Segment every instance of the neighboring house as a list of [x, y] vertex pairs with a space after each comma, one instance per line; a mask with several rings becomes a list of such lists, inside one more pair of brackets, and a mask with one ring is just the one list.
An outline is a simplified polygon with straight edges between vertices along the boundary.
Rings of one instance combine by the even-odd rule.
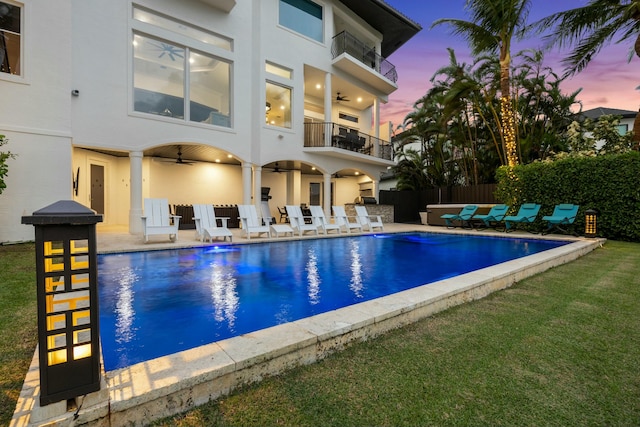
[[397, 72], [387, 58], [422, 28], [381, 0], [99, 0], [0, 0], [0, 95], [0, 132], [9, 138], [6, 148], [18, 156], [10, 161], [6, 189], [0, 197], [0, 243], [34, 239], [32, 226], [21, 225], [21, 217], [59, 200], [73, 199], [103, 214], [104, 222], [97, 227], [126, 226], [132, 234], [141, 232], [142, 201], [146, 197], [166, 197], [171, 204], [259, 204], [262, 186], [270, 188], [272, 214], [277, 217], [277, 206], [302, 203], [321, 204], [327, 211], [331, 205], [349, 203], [359, 196], [363, 187], [376, 196], [380, 174], [392, 165], [389, 126], [381, 126], [380, 107], [397, 88]]
[[634, 111], [600, 107], [596, 108], [581, 112], [581, 116], [596, 121], [602, 116], [605, 115], [620, 116], [621, 118], [618, 130], [621, 135], [624, 135], [629, 132], [633, 131], [633, 127], [635, 118], [639, 111]]
[[[620, 122], [617, 128], [619, 135], [625, 135], [629, 132], [633, 132], [635, 118], [638, 112], [634, 111], [600, 107], [598, 107], [593, 109], [587, 110], [580, 113], [580, 117], [590, 119], [595, 122], [598, 121], [601, 116], [608, 115], [620, 117]], [[595, 141], [595, 147], [598, 151], [605, 145], [605, 141], [601, 140]], [[592, 132], [585, 132], [585, 136], [592, 137]]]

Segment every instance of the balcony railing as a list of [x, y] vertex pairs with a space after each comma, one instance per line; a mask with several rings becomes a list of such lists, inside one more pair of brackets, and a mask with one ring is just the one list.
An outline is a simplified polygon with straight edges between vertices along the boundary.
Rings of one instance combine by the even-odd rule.
[[385, 160], [392, 160], [393, 155], [392, 151], [392, 147], [390, 143], [370, 135], [362, 133], [354, 129], [347, 128], [332, 122], [316, 122], [312, 123], [305, 123], [304, 147], [333, 147], [362, 154], [373, 156]]
[[372, 69], [394, 83], [397, 83], [398, 76], [395, 66], [374, 51], [376, 50], [369, 47], [352, 35], [345, 31], [334, 36], [332, 44], [332, 60], [345, 52], [366, 66]]

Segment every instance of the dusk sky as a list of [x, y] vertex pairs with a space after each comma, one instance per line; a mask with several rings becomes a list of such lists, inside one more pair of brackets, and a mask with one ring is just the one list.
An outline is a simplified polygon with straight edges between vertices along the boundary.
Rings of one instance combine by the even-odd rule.
[[[389, 103], [381, 105], [381, 120], [391, 121], [394, 129], [403, 122], [406, 115], [413, 110], [413, 103], [421, 97], [432, 87], [430, 80], [437, 69], [447, 65], [449, 61], [447, 47], [452, 47], [455, 51], [458, 62], [471, 63], [470, 50], [464, 39], [450, 34], [450, 26], [442, 25], [430, 30], [433, 21], [441, 18], [470, 19], [464, 8], [465, 0], [384, 0], [390, 5], [422, 26], [422, 30], [387, 59], [397, 67], [399, 89], [389, 96]], [[638, 111], [640, 104], [640, 90], [635, 90], [640, 84], [640, 58], [635, 57], [628, 63], [628, 52], [634, 42], [630, 41], [623, 45], [611, 44], [604, 48], [581, 73], [563, 83], [561, 87], [566, 95], [582, 87], [582, 91], [576, 98], [582, 102], [584, 110], [600, 107], [604, 107]], [[586, 4], [588, 0], [535, 0], [529, 14], [529, 23], [557, 12], [572, 9]], [[545, 53], [545, 65], [551, 67], [557, 74], [562, 75], [564, 71], [559, 61], [567, 54], [556, 50]], [[516, 44], [512, 49], [512, 55], [523, 49], [541, 47], [539, 40], [529, 40]]]

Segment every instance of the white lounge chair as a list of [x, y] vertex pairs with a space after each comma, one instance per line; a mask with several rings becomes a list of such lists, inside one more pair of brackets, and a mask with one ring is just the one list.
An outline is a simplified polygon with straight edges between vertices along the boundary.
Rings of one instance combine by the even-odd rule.
[[344, 227], [347, 232], [351, 233], [351, 229], [363, 231], [360, 223], [356, 222], [350, 222], [348, 217], [345, 211], [344, 206], [332, 206], [333, 211], [335, 220], [341, 229]]
[[178, 233], [180, 216], [170, 215], [168, 200], [164, 198], [144, 198], [144, 214], [141, 218], [143, 231], [144, 241], [148, 242], [149, 235], [169, 234], [170, 241], [176, 241], [178, 238]]
[[266, 233], [271, 238], [271, 231], [269, 225], [271, 221], [271, 218], [265, 218], [265, 222], [263, 225], [262, 219], [258, 218], [256, 207], [253, 205], [238, 205], [239, 218], [240, 218], [242, 226], [242, 231], [246, 238], [250, 240], [251, 233], [257, 233], [259, 238], [261, 233]]
[[316, 225], [312, 223], [307, 225], [305, 222], [305, 218], [300, 207], [296, 205], [285, 205], [290, 224], [290, 225], [299, 236], [301, 236], [308, 231], [313, 232], [318, 236], [318, 229]]
[[[216, 218], [215, 211], [212, 204], [193, 204], [194, 218], [197, 236], [202, 241], [206, 240], [213, 241], [214, 236], [217, 238], [222, 237], [226, 242], [226, 238], [229, 237], [229, 241], [232, 241], [232, 234], [227, 225], [229, 218], [225, 217]], [[221, 226], [217, 226], [217, 220], [221, 220]]]
[[374, 231], [375, 228], [380, 228], [380, 231], [384, 231], [383, 223], [380, 215], [369, 215], [367, 210], [365, 206], [361, 206], [355, 205], [356, 214], [356, 218], [362, 226], [363, 230]]
[[341, 234], [340, 226], [336, 223], [330, 223], [327, 219], [321, 206], [315, 205], [310, 206], [313, 224], [320, 230], [325, 234], [332, 230], [336, 230], [337, 234]]

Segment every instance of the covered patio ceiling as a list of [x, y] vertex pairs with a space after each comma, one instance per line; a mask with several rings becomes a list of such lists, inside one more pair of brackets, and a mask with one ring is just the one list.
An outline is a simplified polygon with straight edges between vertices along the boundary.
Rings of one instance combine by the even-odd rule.
[[[192, 162], [198, 162], [222, 164], [235, 165], [241, 165], [240, 161], [225, 151], [204, 145], [185, 145], [173, 144], [153, 148], [143, 151], [144, 157], [150, 157], [164, 161], [179, 163], [178, 158], [178, 149], [181, 153], [182, 163], [188, 164]], [[299, 170], [302, 174], [309, 175], [320, 175], [323, 173], [314, 169], [313, 165], [301, 161], [283, 160], [269, 163], [263, 166], [263, 172], [283, 173], [292, 170]], [[128, 152], [101, 149], [78, 147], [91, 151], [116, 157], [129, 158]], [[357, 170], [350, 168], [339, 171], [338, 177], [356, 176], [362, 173]]]

